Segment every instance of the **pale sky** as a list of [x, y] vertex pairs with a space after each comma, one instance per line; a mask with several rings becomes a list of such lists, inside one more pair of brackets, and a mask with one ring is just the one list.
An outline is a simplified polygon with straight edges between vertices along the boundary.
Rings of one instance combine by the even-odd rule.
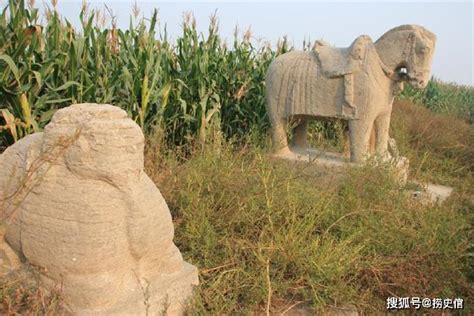
[[[433, 75], [445, 81], [473, 85], [474, 61], [473, 52], [473, 1], [458, 2], [450, 1], [441, 2], [409, 1], [387, 2], [383, 1], [373, 2], [343, 2], [335, 1], [331, 2], [311, 1], [301, 2], [279, 1], [242, 1], [238, 2], [218, 1], [211, 2], [199, 1], [137, 1], [142, 16], [149, 17], [155, 7], [159, 9], [159, 19], [162, 26], [166, 23], [169, 34], [175, 39], [180, 34], [183, 12], [193, 11], [199, 31], [207, 31], [209, 17], [216, 9], [220, 27], [220, 34], [231, 41], [236, 23], [243, 33], [249, 26], [255, 39], [269, 40], [274, 43], [285, 34], [300, 50], [304, 39], [323, 39], [337, 46], [347, 46], [359, 35], [368, 34], [374, 41], [386, 31], [401, 24], [417, 24], [425, 27], [437, 35], [437, 41], [433, 65]], [[88, 1], [91, 8], [104, 8], [104, 2], [117, 17], [119, 27], [127, 29], [132, 11], [133, 0], [123, 1]], [[79, 25], [80, 0], [58, 0], [58, 11], [75, 25]], [[0, 8], [6, 4], [6, 0], [0, 0]]]

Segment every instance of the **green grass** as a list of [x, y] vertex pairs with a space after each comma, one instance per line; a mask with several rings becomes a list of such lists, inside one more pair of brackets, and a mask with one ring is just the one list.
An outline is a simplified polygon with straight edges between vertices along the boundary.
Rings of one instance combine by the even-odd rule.
[[[169, 146], [160, 135], [160, 130], [148, 137], [145, 155], [146, 172], [159, 187], [171, 210], [175, 227], [175, 241], [185, 259], [199, 268], [200, 282], [190, 306], [191, 314], [241, 314], [273, 312], [280, 313], [291, 307], [317, 311], [327, 310], [328, 306], [354, 306], [365, 315], [385, 311], [385, 301], [388, 296], [460, 297], [465, 300], [465, 314], [472, 313], [474, 292], [473, 255], [473, 198], [471, 154], [473, 146], [472, 128], [458, 118], [443, 114], [435, 114], [424, 108], [405, 102], [396, 102], [392, 130], [402, 153], [411, 159], [411, 179], [453, 185], [455, 192], [442, 206], [424, 206], [412, 199], [406, 190], [395, 181], [386, 167], [373, 165], [330, 172], [326, 169], [303, 163], [292, 163], [272, 159], [268, 154], [269, 136], [255, 132], [244, 141], [229, 142], [217, 136], [203, 146], [197, 144], [187, 148]], [[41, 293], [31, 276], [26, 284], [11, 279], [0, 281], [0, 313], [56, 313], [58, 296], [49, 297]], [[423, 134], [425, 141], [419, 139], [420, 129], [432, 120], [439, 126], [450, 126], [450, 133], [440, 133], [439, 128]], [[329, 147], [334, 140], [327, 140]]]
[[[461, 297], [472, 303], [472, 269], [472, 211], [466, 201], [456, 195], [441, 206], [424, 206], [414, 201], [405, 190], [394, 181], [387, 169], [370, 166], [346, 170], [333, 174], [313, 166], [273, 161], [262, 148], [225, 145], [198, 150], [183, 162], [174, 155], [153, 156], [151, 147], [147, 156], [147, 170], [162, 191], [170, 207], [176, 226], [175, 241], [187, 260], [199, 267], [201, 283], [195, 298], [193, 312], [198, 314], [249, 313], [253, 311], [265, 312], [268, 303], [272, 312], [279, 312], [296, 303], [319, 311], [330, 305], [354, 305], [366, 313], [381, 312], [385, 307], [385, 299], [390, 296]], [[467, 175], [464, 181], [473, 181]]]
[[[441, 206], [425, 206], [413, 200], [406, 190], [395, 181], [386, 167], [368, 166], [332, 172], [306, 164], [294, 164], [271, 159], [267, 153], [267, 135], [251, 135], [248, 142], [233, 144], [219, 142], [192, 150], [188, 157], [173, 149], [169, 153], [153, 141], [147, 146], [146, 169], [162, 192], [170, 207], [176, 226], [175, 241], [186, 259], [200, 268], [201, 283], [191, 310], [198, 314], [210, 314], [265, 312], [269, 303], [271, 311], [278, 313], [294, 305], [321, 311], [332, 305], [355, 305], [361, 312], [371, 314], [385, 310], [385, 299], [390, 296], [461, 297], [465, 299], [466, 313], [472, 312], [474, 290], [472, 229], [474, 202], [472, 151], [474, 140], [472, 127], [453, 115], [433, 113], [423, 107], [405, 101], [395, 103], [391, 134], [396, 138], [402, 154], [410, 157], [410, 179], [454, 186], [454, 194]], [[334, 146], [334, 139], [330, 136], [325, 146]]]
[[471, 119], [471, 115], [474, 115], [474, 87], [460, 85], [453, 83], [444, 83], [438, 79], [432, 78], [425, 89], [415, 89], [408, 85], [407, 84], [399, 99], [409, 99], [413, 102], [424, 105], [431, 110], [435, 112], [446, 113], [453, 114], [462, 118], [469, 122]]
[[[95, 24], [97, 13], [82, 9], [83, 28], [80, 32], [72, 30], [54, 9], [47, 11], [46, 25], [38, 28], [38, 10], [23, 8], [23, 1], [11, 1], [0, 17], [0, 143], [7, 145], [28, 134], [42, 129], [56, 109], [78, 102], [112, 103], [121, 107], [143, 128], [148, 141], [145, 158], [146, 170], [161, 190], [170, 207], [175, 225], [175, 241], [186, 259], [200, 268], [200, 283], [190, 309], [196, 314], [225, 314], [273, 311], [282, 312], [292, 306], [321, 310], [330, 305], [353, 305], [368, 315], [384, 310], [387, 296], [463, 297], [467, 313], [473, 313], [473, 236], [473, 128], [462, 120], [472, 108], [473, 88], [448, 85], [432, 80], [427, 89], [418, 91], [408, 88], [394, 107], [391, 134], [396, 140], [401, 153], [410, 159], [410, 174], [412, 179], [454, 186], [454, 195], [441, 206], [424, 206], [412, 200], [404, 189], [395, 182], [385, 167], [368, 166], [331, 173], [307, 164], [294, 164], [273, 160], [268, 155], [268, 121], [264, 106], [264, 75], [269, 64], [275, 56], [292, 48], [282, 41], [276, 51], [267, 46], [253, 47], [248, 34], [241, 38], [237, 36], [229, 49], [219, 37], [216, 17], [211, 18], [208, 36], [197, 33], [192, 16], [186, 16], [182, 35], [174, 44], [169, 41], [165, 30], [157, 27], [155, 14], [149, 22], [132, 20], [128, 30], [118, 30], [112, 22], [109, 28]], [[0, 280], [0, 314], [54, 314], [58, 298], [40, 293], [33, 276], [19, 277], [15, 280]], [[344, 151], [344, 124], [317, 123], [310, 126], [312, 144], [332, 150]]]
[[400, 152], [407, 156], [412, 163], [411, 172], [414, 177], [429, 181], [456, 186], [464, 190], [472, 189], [472, 184], [466, 181], [471, 181], [474, 170], [474, 130], [472, 126], [453, 114], [434, 113], [422, 106], [405, 101], [394, 103], [393, 117], [391, 128], [392, 137], [396, 139]]
[[38, 9], [25, 9], [23, 1], [11, 1], [0, 14], [0, 137], [2, 144], [10, 144], [29, 133], [43, 129], [56, 109], [78, 102], [110, 103], [123, 108], [148, 134], [155, 126], [164, 129], [168, 143], [178, 145], [194, 142], [204, 143], [209, 135], [220, 131], [227, 137], [243, 137], [253, 128], [265, 129], [269, 126], [264, 105], [264, 77], [267, 68], [274, 56], [288, 50], [286, 41], [281, 42], [276, 52], [267, 45], [255, 48], [250, 41], [250, 33], [240, 36], [236, 33], [230, 47], [219, 37], [217, 16], [211, 17], [208, 35], [198, 34], [193, 15], [186, 16], [183, 23], [183, 34], [174, 42], [169, 41], [166, 29], [159, 28], [157, 10], [153, 14], [149, 22], [131, 17], [128, 30], [116, 29], [113, 14], [111, 26], [94, 23], [99, 13], [83, 8], [80, 14], [82, 30], [74, 30], [69, 22], [64, 20], [54, 8], [46, 9], [46, 25], [39, 25]]

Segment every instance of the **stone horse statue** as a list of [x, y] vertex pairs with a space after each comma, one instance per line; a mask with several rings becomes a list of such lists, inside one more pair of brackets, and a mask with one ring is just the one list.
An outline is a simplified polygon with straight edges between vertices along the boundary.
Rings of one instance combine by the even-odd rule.
[[297, 119], [297, 125], [294, 130], [294, 145], [300, 148], [306, 149], [307, 122], [309, 118], [321, 117], [338, 118], [348, 120], [350, 139], [351, 162], [361, 162], [368, 156], [371, 134], [375, 131], [375, 153], [383, 157], [389, 157], [389, 126], [394, 96], [402, 91], [404, 81], [418, 88], [425, 88], [430, 78], [431, 66], [436, 37], [433, 33], [420, 26], [412, 25], [402, 25], [388, 31], [374, 43], [369, 36], [363, 35], [359, 37], [347, 48], [336, 48], [322, 41], [316, 42], [314, 49], [308, 52], [294, 51], [279, 56], [272, 62], [266, 76], [266, 88], [267, 110], [271, 121], [273, 146], [277, 153], [289, 152], [287, 136], [287, 126], [290, 119]]

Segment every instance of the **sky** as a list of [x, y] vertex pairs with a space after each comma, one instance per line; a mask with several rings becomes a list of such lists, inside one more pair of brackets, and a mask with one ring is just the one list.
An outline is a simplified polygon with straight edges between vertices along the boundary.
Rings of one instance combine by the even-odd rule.
[[[435, 2], [405, 0], [396, 2], [374, 1], [370, 2], [310, 1], [299, 2], [281, 1], [216, 1], [212, 2], [200, 1], [137, 1], [141, 16], [148, 18], [155, 7], [159, 9], [159, 20], [162, 27], [166, 24], [169, 33], [174, 40], [181, 32], [181, 25], [184, 12], [193, 12], [197, 22], [198, 29], [205, 32], [208, 28], [209, 16], [217, 10], [221, 36], [231, 41], [236, 24], [242, 33], [250, 27], [254, 40], [268, 40], [275, 44], [284, 34], [300, 50], [304, 39], [323, 39], [339, 47], [349, 46], [356, 37], [363, 34], [369, 35], [374, 41], [389, 29], [402, 24], [417, 24], [425, 27], [437, 35], [437, 40], [432, 71], [434, 76], [444, 81], [473, 86], [474, 61], [473, 50], [473, 1], [457, 2], [453, 1]], [[88, 1], [91, 8], [104, 9], [104, 2], [117, 18], [118, 26], [127, 29], [135, 0], [122, 1]], [[82, 0], [58, 0], [58, 11], [75, 25], [79, 25], [79, 14]], [[7, 0], [0, 0], [0, 7], [5, 4]]]

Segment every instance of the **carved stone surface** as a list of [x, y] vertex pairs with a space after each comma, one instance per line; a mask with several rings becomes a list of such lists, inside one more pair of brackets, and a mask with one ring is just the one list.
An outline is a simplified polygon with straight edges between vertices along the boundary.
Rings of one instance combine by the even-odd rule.
[[296, 120], [297, 125], [294, 131], [294, 148], [307, 149], [306, 135], [308, 119], [316, 117], [333, 117], [348, 120], [349, 125], [351, 162], [362, 162], [369, 154], [370, 135], [375, 131], [375, 153], [385, 159], [391, 157], [388, 148], [390, 118], [394, 96], [402, 90], [404, 81], [418, 87], [425, 87], [429, 81], [431, 64], [436, 38], [434, 34], [419, 25], [403, 25], [390, 30], [374, 43], [368, 35], [359, 36], [348, 48], [335, 48], [322, 41], [317, 42], [313, 51], [305, 52], [295, 51], [284, 54], [276, 58], [270, 66], [266, 78], [266, 87], [267, 109], [272, 125], [273, 146], [277, 154], [284, 155], [290, 152], [286, 133], [289, 120]]
[[429, 183], [424, 183], [414, 182], [418, 187], [418, 189], [409, 191], [413, 198], [420, 202], [421, 204], [428, 205], [442, 204], [445, 200], [449, 198], [453, 191], [453, 188], [448, 186], [440, 185]]
[[37, 133], [26, 137], [7, 149], [0, 157], [0, 206], [4, 214], [9, 216], [5, 239], [14, 251], [30, 263], [43, 268], [43, 286], [49, 289], [59, 285], [66, 305], [75, 314], [159, 314], [166, 310], [169, 315], [183, 313], [183, 305], [191, 294], [192, 286], [198, 284], [197, 269], [184, 261], [173, 241], [174, 230], [170, 213], [166, 203], [159, 191], [143, 170], [144, 158], [144, 137], [139, 127], [120, 109], [111, 105], [79, 104], [57, 111], [43, 133]]

